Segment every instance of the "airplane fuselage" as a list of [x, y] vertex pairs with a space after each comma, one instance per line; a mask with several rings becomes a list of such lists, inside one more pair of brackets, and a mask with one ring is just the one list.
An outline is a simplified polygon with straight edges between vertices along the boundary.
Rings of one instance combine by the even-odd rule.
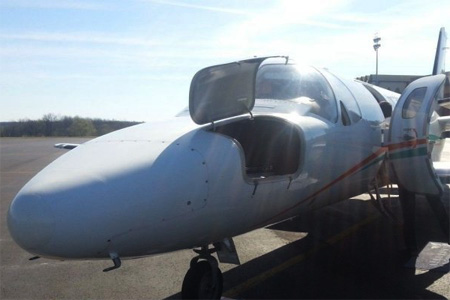
[[332, 120], [304, 112], [304, 105], [300, 102], [271, 99], [257, 99], [252, 116], [247, 114], [200, 126], [193, 123], [185, 112], [166, 122], [141, 124], [97, 138], [79, 146], [52, 163], [31, 180], [19, 193], [11, 206], [8, 222], [12, 236], [25, 249], [40, 256], [68, 259], [109, 258], [113, 254], [124, 258], [148, 255], [195, 247], [237, 235], [297, 215], [301, 212], [319, 208], [366, 191], [371, 180], [375, 177], [384, 154], [381, 126], [385, 119], [376, 100], [360, 83], [351, 81], [350, 85], [339, 86], [351, 91], [361, 115], [344, 121], [343, 105], [336, 101], [336, 119]]

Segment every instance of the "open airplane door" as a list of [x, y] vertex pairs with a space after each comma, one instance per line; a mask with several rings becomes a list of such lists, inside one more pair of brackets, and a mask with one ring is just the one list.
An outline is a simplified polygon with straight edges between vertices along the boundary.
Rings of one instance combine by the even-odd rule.
[[434, 110], [438, 105], [438, 99], [440, 95], [440, 91], [445, 79], [445, 74], [438, 75], [421, 78], [413, 82], [405, 89], [397, 103], [391, 118], [389, 136], [389, 158], [391, 162], [399, 184], [403, 186], [406, 190], [413, 193], [438, 196], [442, 193], [444, 188], [433, 166], [431, 155], [433, 148], [433, 139], [429, 137], [430, 121]]
[[267, 58], [283, 58], [287, 64], [288, 57], [272, 56], [239, 61], [232, 63], [214, 66], [203, 69], [196, 73], [191, 83], [189, 99], [189, 109], [192, 120], [196, 123], [200, 125], [251, 112], [255, 103], [255, 93], [256, 75], [259, 67]]

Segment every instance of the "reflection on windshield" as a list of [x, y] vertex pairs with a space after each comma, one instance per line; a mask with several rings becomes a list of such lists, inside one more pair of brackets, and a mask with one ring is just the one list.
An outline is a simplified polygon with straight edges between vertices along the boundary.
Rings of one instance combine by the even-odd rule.
[[305, 113], [312, 113], [322, 117], [333, 122], [337, 121], [337, 108], [333, 93], [328, 83], [322, 75], [314, 69], [310, 67], [299, 67], [292, 65], [286, 65], [262, 65], [258, 72], [256, 80], [256, 99], [286, 100], [291, 103], [297, 103], [299, 107], [304, 107], [296, 111], [301, 111]]

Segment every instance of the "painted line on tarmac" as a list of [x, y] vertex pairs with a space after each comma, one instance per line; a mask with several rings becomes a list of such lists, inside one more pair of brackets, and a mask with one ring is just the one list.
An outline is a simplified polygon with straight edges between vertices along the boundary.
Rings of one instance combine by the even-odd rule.
[[224, 293], [224, 296], [228, 298], [235, 298], [242, 293], [270, 278], [279, 273], [301, 262], [313, 254], [317, 252], [322, 249], [334, 244], [344, 239], [357, 231], [362, 227], [367, 225], [380, 218], [380, 215], [371, 215], [362, 221], [333, 236], [329, 238], [323, 243], [315, 247], [310, 250], [296, 256], [256, 276], [251, 278], [240, 284], [230, 289]]

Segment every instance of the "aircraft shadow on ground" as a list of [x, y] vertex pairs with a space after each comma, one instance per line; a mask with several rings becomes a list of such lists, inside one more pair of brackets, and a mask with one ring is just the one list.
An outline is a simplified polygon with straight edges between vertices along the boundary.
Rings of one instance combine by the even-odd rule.
[[[401, 298], [446, 299], [446, 297], [427, 290], [427, 288], [446, 273], [431, 271], [416, 276], [415, 268], [404, 267], [410, 257], [405, 250], [403, 242], [399, 202], [397, 197], [392, 197], [390, 201], [391, 209], [397, 220], [393, 220], [381, 215], [369, 201], [348, 200], [336, 205], [268, 227], [281, 237], [290, 232], [308, 232], [307, 236], [293, 241], [273, 251], [247, 262], [224, 273], [224, 296], [236, 299], [289, 299], [310, 298], [329, 299], [368, 298], [397, 299]], [[444, 242], [445, 237], [436, 224], [426, 224], [433, 229], [426, 229], [419, 225], [428, 220], [432, 214], [425, 201], [419, 201], [416, 227], [422, 228], [418, 233], [418, 248], [423, 249], [429, 240]], [[181, 298], [179, 293], [169, 297], [168, 299]]]

